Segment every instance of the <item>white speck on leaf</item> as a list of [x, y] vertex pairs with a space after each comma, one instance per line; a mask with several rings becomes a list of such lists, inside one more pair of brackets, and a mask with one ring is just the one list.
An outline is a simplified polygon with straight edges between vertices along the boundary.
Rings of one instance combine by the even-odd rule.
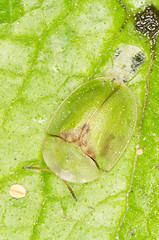
[[136, 155], [142, 155], [143, 153], [142, 149], [139, 149], [136, 151]]

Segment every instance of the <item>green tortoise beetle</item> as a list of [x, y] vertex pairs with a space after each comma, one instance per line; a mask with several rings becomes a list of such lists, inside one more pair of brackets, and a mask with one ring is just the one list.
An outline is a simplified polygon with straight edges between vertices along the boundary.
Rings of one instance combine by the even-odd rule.
[[[127, 145], [132, 135], [136, 123], [137, 111], [136, 102], [132, 93], [124, 83], [118, 80], [101, 77], [87, 82], [83, 84], [76, 89], [63, 101], [54, 114], [46, 130], [46, 137], [43, 142], [42, 147], [43, 158], [50, 170], [40, 169], [52, 172], [61, 178], [65, 183], [76, 201], [78, 200], [67, 182], [80, 183], [84, 183], [92, 181], [100, 177], [100, 171], [109, 171], [115, 164], [120, 157]], [[39, 169], [35, 167], [23, 167], [26, 169]]]

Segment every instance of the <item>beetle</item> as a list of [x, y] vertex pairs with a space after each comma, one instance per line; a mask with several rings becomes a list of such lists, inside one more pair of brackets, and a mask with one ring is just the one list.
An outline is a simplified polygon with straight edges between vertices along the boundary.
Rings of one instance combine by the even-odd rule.
[[[80, 183], [84, 183], [92, 181], [100, 177], [102, 171], [106, 172], [111, 170], [124, 151], [131, 137], [136, 124], [137, 112], [136, 102], [134, 96], [128, 87], [122, 82], [114, 78], [110, 79], [104, 77], [100, 77], [86, 82], [73, 91], [61, 104], [55, 112], [46, 129], [46, 136], [43, 142], [42, 147], [43, 158], [50, 170], [41, 169], [42, 170], [52, 172], [61, 178], [65, 183], [76, 201], [78, 200], [67, 182]], [[40, 169], [35, 167], [23, 167], [26, 169]]]

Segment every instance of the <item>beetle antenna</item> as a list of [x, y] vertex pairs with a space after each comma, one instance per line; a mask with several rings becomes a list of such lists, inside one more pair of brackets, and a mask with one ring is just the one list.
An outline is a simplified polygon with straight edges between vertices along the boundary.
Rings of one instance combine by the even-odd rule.
[[22, 169], [32, 169], [44, 171], [50, 172], [54, 173], [50, 170], [48, 169], [38, 168], [40, 167], [36, 167], [24, 166], [26, 167], [22, 167]]
[[[32, 169], [44, 171], [54, 173], [54, 172], [48, 169], [38, 168], [40, 167], [34, 167], [24, 166], [26, 167], [22, 167], [22, 169]], [[61, 179], [65, 184], [69, 190], [72, 196], [77, 203], [77, 199], [75, 195], [75, 194], [72, 189], [69, 185], [65, 180], [61, 178]]]

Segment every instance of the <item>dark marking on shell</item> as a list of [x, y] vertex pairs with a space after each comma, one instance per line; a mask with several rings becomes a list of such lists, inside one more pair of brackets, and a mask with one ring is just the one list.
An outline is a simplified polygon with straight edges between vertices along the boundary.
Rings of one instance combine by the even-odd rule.
[[73, 143], [80, 147], [83, 152], [93, 159], [95, 159], [95, 155], [93, 151], [89, 146], [88, 148], [89, 140], [90, 126], [86, 123], [87, 124], [83, 124], [81, 128], [76, 129], [72, 132], [60, 132], [59, 135], [61, 138], [70, 143]]
[[60, 131], [59, 136], [66, 141], [71, 143], [72, 141], [72, 143], [78, 141], [79, 137], [79, 134], [76, 132], [61, 132]]
[[89, 148], [85, 150], [87, 151], [85, 153], [93, 159], [95, 160], [96, 157], [94, 152]]
[[103, 141], [104, 144], [103, 145], [101, 151], [101, 156], [105, 156], [108, 151], [109, 150], [111, 146], [111, 141], [116, 137], [112, 134], [107, 134], [104, 140]]
[[62, 139], [67, 140], [69, 134], [66, 132], [60, 132], [59, 135]]
[[86, 123], [87, 124], [83, 124], [81, 128], [82, 131], [88, 133], [89, 133], [90, 129], [90, 126]]

